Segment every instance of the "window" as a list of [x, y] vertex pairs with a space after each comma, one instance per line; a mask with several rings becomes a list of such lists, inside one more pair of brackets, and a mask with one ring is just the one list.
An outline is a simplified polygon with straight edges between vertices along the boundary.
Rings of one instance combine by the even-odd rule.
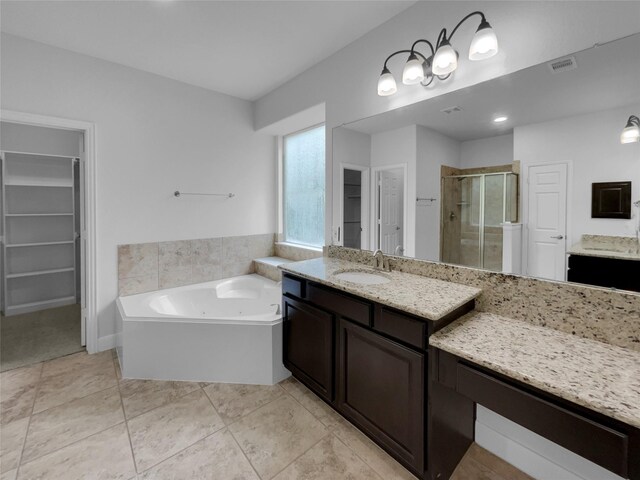
[[325, 125], [312, 128], [286, 136], [283, 140], [283, 207], [284, 241], [315, 247], [321, 247], [324, 243], [325, 195]]

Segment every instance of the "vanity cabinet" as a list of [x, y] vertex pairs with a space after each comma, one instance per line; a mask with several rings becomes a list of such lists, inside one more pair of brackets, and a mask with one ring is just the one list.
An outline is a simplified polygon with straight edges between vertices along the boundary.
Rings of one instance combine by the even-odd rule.
[[[420, 478], [436, 478], [436, 473], [428, 471], [427, 427], [429, 423], [428, 338], [431, 333], [474, 308], [474, 300], [437, 322], [414, 316], [288, 273], [283, 274], [283, 284], [284, 364], [294, 376], [360, 429], [407, 468]], [[436, 427], [438, 440], [449, 446], [448, 451], [452, 459], [451, 468], [444, 470], [446, 478], [464, 454], [472, 439], [472, 432], [461, 442], [460, 430]], [[461, 416], [473, 421], [473, 411], [467, 408]]]
[[637, 274], [640, 270], [640, 261], [571, 254], [569, 257], [567, 281], [597, 286], [640, 292], [640, 275]]

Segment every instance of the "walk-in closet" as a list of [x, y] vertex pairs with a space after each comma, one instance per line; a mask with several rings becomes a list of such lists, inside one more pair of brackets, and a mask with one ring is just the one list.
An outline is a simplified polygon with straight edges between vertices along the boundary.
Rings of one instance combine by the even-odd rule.
[[1, 122], [0, 131], [2, 206], [2, 304], [1, 333], [2, 351], [1, 366], [3, 370], [82, 350], [81, 327], [81, 261], [80, 240], [82, 205], [82, 132]]

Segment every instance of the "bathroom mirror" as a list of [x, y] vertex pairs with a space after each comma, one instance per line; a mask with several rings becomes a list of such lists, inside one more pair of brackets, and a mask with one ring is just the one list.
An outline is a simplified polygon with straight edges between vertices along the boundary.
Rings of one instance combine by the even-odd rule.
[[[340, 213], [334, 221], [335, 243], [353, 248], [382, 249], [385, 253], [523, 275], [636, 290], [633, 280], [623, 283], [580, 276], [578, 267], [586, 261], [592, 269], [613, 269], [596, 263], [613, 259], [618, 278], [640, 266], [638, 243], [640, 184], [640, 143], [621, 143], [621, 134], [630, 115], [640, 115], [640, 33], [454, 92], [343, 125], [333, 130], [334, 178], [340, 179], [340, 188], [334, 189], [334, 211]], [[631, 215], [592, 216], [594, 184], [625, 184], [631, 182]], [[620, 190], [605, 190], [598, 194], [609, 210], [616, 211]]]

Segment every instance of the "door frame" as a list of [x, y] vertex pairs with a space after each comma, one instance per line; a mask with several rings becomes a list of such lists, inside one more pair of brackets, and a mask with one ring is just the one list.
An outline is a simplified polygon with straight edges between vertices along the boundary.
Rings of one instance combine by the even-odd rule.
[[377, 242], [378, 223], [377, 190], [378, 177], [380, 172], [390, 170], [402, 169], [403, 173], [403, 219], [402, 238], [403, 256], [407, 256], [407, 238], [408, 216], [408, 166], [406, 163], [398, 164], [371, 167], [371, 186], [370, 190], [371, 204], [370, 213], [371, 217], [370, 240], [369, 244], [372, 250], [380, 248]]
[[85, 342], [88, 353], [94, 353], [98, 351], [97, 297], [97, 238], [96, 234], [97, 206], [97, 194], [96, 124], [90, 122], [2, 109], [0, 113], [0, 120], [13, 123], [83, 132], [84, 138], [85, 175], [84, 182], [85, 203], [84, 207], [86, 215], [85, 224], [86, 231], [82, 233], [86, 239], [84, 271], [81, 270], [81, 279], [85, 286], [85, 310], [82, 315], [83, 328], [85, 335]]
[[361, 235], [361, 249], [368, 250], [370, 237], [369, 231], [370, 209], [370, 204], [369, 200], [370, 196], [370, 167], [347, 163], [340, 163], [340, 173], [339, 177], [340, 193], [338, 219], [339, 219], [340, 237], [338, 244], [342, 246], [344, 243], [343, 239], [344, 237], [344, 169], [361, 171], [361, 195], [362, 199], [361, 204], [361, 226], [362, 230]]
[[567, 166], [566, 204], [565, 227], [565, 256], [564, 281], [566, 281], [568, 261], [566, 251], [570, 247], [569, 242], [572, 237], [570, 217], [568, 213], [572, 211], [572, 193], [573, 161], [570, 159], [559, 161], [539, 162], [528, 164], [521, 162], [521, 166], [527, 166], [521, 170], [522, 176], [521, 184], [522, 226], [523, 230], [522, 235], [522, 250], [521, 255], [522, 275], [529, 276], [529, 259], [528, 255], [529, 239], [529, 187], [530, 171], [531, 167], [535, 167], [557, 165], [563, 164]]

